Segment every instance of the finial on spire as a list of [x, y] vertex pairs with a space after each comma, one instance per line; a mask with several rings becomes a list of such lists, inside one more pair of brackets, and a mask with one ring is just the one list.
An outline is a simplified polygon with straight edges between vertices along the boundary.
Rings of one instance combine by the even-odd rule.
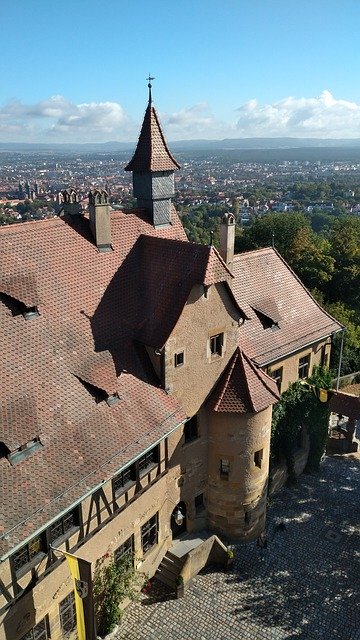
[[155, 79], [155, 77], [151, 77], [150, 73], [149, 71], [149, 75], [147, 79], [148, 80], [149, 98], [149, 105], [153, 104], [152, 103], [152, 97], [151, 90], [152, 86], [151, 81]]

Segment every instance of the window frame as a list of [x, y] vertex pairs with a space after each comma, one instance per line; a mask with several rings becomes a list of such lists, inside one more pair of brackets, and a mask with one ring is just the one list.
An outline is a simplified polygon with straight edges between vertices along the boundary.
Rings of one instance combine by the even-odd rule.
[[[21, 546], [22, 547], [11, 556], [11, 564], [16, 578], [21, 578], [44, 558], [48, 550], [47, 547], [46, 530], [37, 536], [35, 536], [27, 543]], [[35, 553], [31, 553], [31, 546], [35, 540], [39, 540], [39, 550]], [[18, 566], [17, 565], [17, 557], [26, 554], [27, 559]]]
[[298, 380], [302, 380], [306, 379], [309, 375], [310, 371], [310, 365], [311, 355], [309, 352], [306, 356], [299, 357], [298, 366]]
[[[135, 461], [136, 468], [137, 480], [141, 478], [154, 468], [159, 465], [159, 456], [160, 454], [159, 449], [159, 445], [157, 445], [151, 449], [147, 452], [141, 456]], [[141, 466], [144, 464], [146, 466]]]
[[185, 422], [184, 427], [184, 445], [189, 444], [195, 441], [200, 437], [199, 434], [198, 415], [196, 414], [190, 418]]
[[264, 449], [262, 448], [254, 452], [254, 463], [256, 467], [260, 469], [262, 468], [263, 456]]
[[[35, 536], [25, 544], [20, 547], [16, 552], [12, 554], [10, 559], [13, 572], [17, 579], [21, 578], [35, 567], [50, 551], [50, 547], [55, 544], [59, 545], [62, 544], [81, 528], [81, 515], [80, 504], [76, 508], [68, 512], [48, 526], [39, 534]], [[51, 538], [51, 529], [60, 524], [62, 525], [62, 534], [56, 538]], [[64, 521], [70, 517], [71, 516], [75, 524], [67, 529], [64, 528]], [[39, 543], [39, 549], [37, 553], [32, 553], [31, 547], [37, 539]], [[19, 560], [20, 556], [27, 557], [26, 561], [19, 564]], [[53, 563], [50, 558], [51, 565]]]
[[[112, 478], [112, 488], [114, 497], [116, 498], [123, 494], [127, 490], [136, 483], [136, 472], [135, 463], [134, 463], [126, 467]], [[125, 481], [128, 476], [129, 479]]]
[[143, 555], [146, 555], [152, 548], [158, 544], [159, 524], [159, 513], [157, 512], [142, 525], [140, 530], [141, 540], [141, 546]]
[[114, 550], [114, 561], [115, 565], [118, 565], [122, 559], [130, 555], [132, 559], [131, 563], [133, 567], [134, 545], [134, 536], [132, 535], [124, 541], [121, 545]]
[[227, 458], [221, 458], [220, 461], [220, 478], [224, 480], [228, 480], [229, 479], [230, 471], [230, 460]]
[[184, 366], [185, 362], [185, 357], [184, 350], [177, 352], [174, 355], [174, 367], [177, 368]]
[[222, 357], [224, 352], [224, 332], [219, 332], [215, 334], [209, 335], [209, 349], [211, 358], [215, 358]]
[[[42, 620], [35, 625], [26, 633], [22, 636], [20, 640], [49, 640], [50, 637], [49, 630], [48, 616], [46, 615]], [[36, 629], [41, 626], [39, 625], [43, 625], [43, 629]], [[42, 635], [38, 635], [39, 630]], [[35, 635], [36, 631], [37, 635]]]
[[[51, 545], [60, 544], [72, 536], [75, 532], [79, 530], [80, 526], [80, 518], [79, 507], [77, 507], [70, 511], [60, 518], [46, 529], [50, 546]], [[52, 529], [61, 524], [62, 532], [57, 538], [52, 538]], [[67, 528], [64, 526], [66, 521], [71, 517], [74, 523]]]
[[195, 511], [196, 515], [202, 513], [205, 509], [204, 493], [201, 493], [194, 497], [194, 503]]
[[[71, 591], [59, 604], [59, 612], [60, 626], [64, 637], [68, 637], [76, 628], [76, 611], [75, 598], [74, 591]], [[68, 610], [71, 614], [67, 620], [63, 621], [63, 616], [67, 614]], [[65, 625], [69, 622], [73, 625], [69, 629], [65, 629]], [[62, 611], [62, 606], [65, 608]]]
[[275, 381], [279, 391], [281, 394], [281, 390], [283, 378], [283, 366], [281, 366], [276, 369], [271, 369], [269, 373], [270, 377]]

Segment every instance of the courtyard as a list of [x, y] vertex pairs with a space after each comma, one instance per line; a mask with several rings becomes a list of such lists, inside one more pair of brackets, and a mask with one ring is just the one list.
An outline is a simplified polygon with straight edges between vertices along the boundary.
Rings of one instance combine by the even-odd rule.
[[154, 583], [150, 591], [127, 608], [114, 640], [280, 640], [360, 640], [360, 460], [358, 455], [343, 457], [327, 457], [317, 475], [303, 475], [294, 486], [286, 487], [270, 499], [267, 526], [267, 549], [259, 549], [255, 543], [235, 545], [235, 563], [228, 572], [207, 569], [195, 577], [184, 598], [176, 600], [166, 588]]

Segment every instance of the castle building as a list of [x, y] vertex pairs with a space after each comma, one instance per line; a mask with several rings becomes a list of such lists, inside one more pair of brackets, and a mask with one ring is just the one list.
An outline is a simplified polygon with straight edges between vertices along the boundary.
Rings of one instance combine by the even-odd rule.
[[62, 217], [0, 228], [0, 326], [1, 330], [0, 449], [1, 523], [0, 534], [0, 640], [57, 640], [71, 634], [75, 627], [73, 588], [67, 565], [50, 547], [69, 550], [94, 564], [107, 554], [117, 559], [131, 550], [138, 569], [152, 577], [180, 534], [208, 529], [226, 540], [254, 540], [265, 527], [272, 406], [290, 382], [307, 376], [315, 364], [328, 362], [332, 334], [341, 328], [313, 299], [275, 250], [270, 248], [234, 256], [234, 218], [229, 213], [222, 221], [220, 254], [214, 247], [189, 243], [171, 201], [177, 163], [169, 151], [150, 95], [138, 144], [126, 170], [132, 171], [137, 210], [111, 212], [106, 191], [96, 189], [89, 194], [89, 215], [84, 217], [75, 190], [62, 193]]

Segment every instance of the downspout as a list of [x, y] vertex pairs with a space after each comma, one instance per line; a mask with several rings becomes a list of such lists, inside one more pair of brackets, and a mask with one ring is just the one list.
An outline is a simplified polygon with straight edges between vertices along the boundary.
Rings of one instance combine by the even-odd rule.
[[337, 376], [336, 387], [336, 391], [340, 390], [339, 389], [340, 378], [342, 361], [343, 350], [344, 338], [346, 327], [344, 327], [342, 331], [342, 335], [341, 342], [339, 359]]

